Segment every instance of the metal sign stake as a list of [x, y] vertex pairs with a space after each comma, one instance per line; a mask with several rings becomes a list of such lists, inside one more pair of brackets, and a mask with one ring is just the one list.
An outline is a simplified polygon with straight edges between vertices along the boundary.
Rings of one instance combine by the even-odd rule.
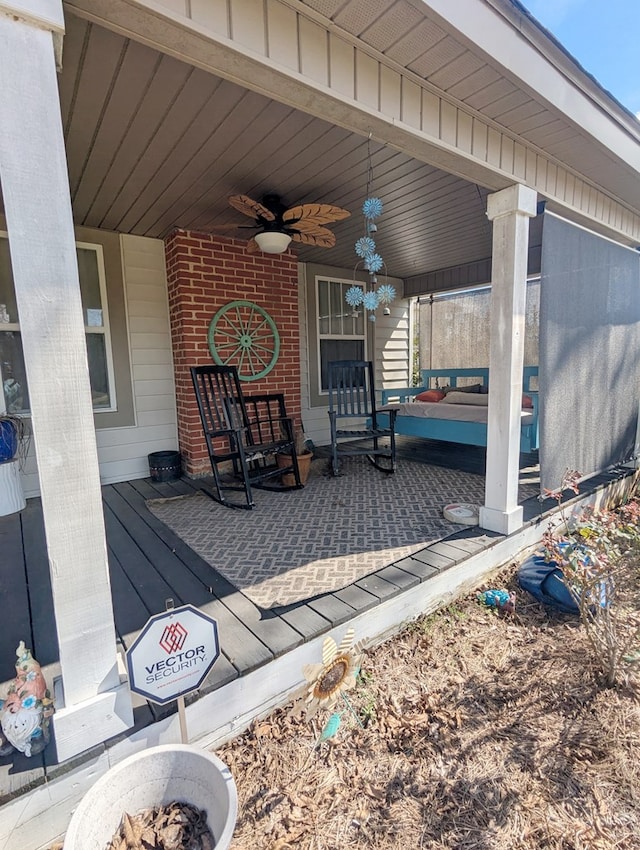
[[181, 737], [181, 742], [184, 744], [188, 744], [188, 736], [186, 719], [185, 702], [184, 696], [179, 696], [177, 699], [177, 703]]

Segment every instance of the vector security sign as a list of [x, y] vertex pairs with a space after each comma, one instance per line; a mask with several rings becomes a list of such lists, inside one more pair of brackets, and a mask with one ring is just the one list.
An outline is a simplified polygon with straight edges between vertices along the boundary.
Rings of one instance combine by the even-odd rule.
[[155, 703], [164, 704], [199, 688], [220, 653], [216, 621], [189, 604], [151, 617], [126, 654], [130, 689]]

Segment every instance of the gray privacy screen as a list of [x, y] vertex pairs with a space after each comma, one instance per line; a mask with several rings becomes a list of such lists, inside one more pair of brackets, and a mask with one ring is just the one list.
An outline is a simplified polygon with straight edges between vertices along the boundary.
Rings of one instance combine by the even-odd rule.
[[543, 218], [540, 301], [539, 368], [540, 405], [540, 453], [541, 488], [557, 490], [566, 468], [577, 470], [583, 475], [592, 474], [629, 459], [633, 453], [640, 396], [640, 254], [546, 212]]

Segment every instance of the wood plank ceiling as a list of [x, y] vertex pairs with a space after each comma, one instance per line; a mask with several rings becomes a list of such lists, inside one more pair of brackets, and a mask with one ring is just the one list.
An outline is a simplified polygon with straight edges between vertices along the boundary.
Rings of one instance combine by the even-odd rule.
[[[318, 201], [334, 203], [352, 211], [351, 218], [330, 226], [337, 236], [337, 246], [331, 250], [294, 246], [300, 260], [354, 268], [354, 241], [364, 233], [360, 206], [366, 196], [369, 146], [373, 164], [371, 192], [385, 201], [376, 242], [391, 275], [403, 278], [488, 257], [491, 252], [491, 227], [486, 217], [486, 190], [386, 147], [228, 82], [68, 13], [60, 89], [74, 216], [77, 224], [161, 238], [175, 227], [210, 232], [220, 225], [251, 223], [227, 204], [228, 195], [241, 192], [257, 199], [266, 193], [278, 193], [287, 204]], [[580, 156], [590, 157], [588, 170], [615, 178], [615, 164], [579, 132], [445, 32], [410, 0], [301, 0], [311, 9], [458, 99], [569, 164], [580, 165]], [[233, 230], [224, 234], [249, 239], [252, 230]]]
[[[211, 232], [217, 224], [252, 224], [228, 206], [227, 196], [240, 192], [256, 198], [273, 191], [289, 203], [328, 201], [351, 210], [351, 218], [330, 226], [337, 236], [337, 247], [329, 250], [294, 246], [299, 259], [349, 268], [355, 267], [354, 243], [363, 233], [361, 206], [366, 196], [369, 140], [204, 72], [79, 18], [68, 16], [60, 90], [74, 217], [77, 224], [161, 238], [176, 227]], [[371, 141], [373, 171], [372, 191], [385, 201], [377, 241], [390, 275], [405, 277], [490, 255], [491, 229], [485, 215], [487, 191]], [[249, 239], [252, 230], [237, 230], [224, 234]]]

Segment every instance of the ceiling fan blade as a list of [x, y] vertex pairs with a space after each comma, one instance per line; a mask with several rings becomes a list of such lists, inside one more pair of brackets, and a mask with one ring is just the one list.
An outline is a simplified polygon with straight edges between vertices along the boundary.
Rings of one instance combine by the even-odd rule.
[[252, 199], [245, 195], [233, 195], [228, 198], [228, 202], [233, 208], [247, 216], [253, 218], [260, 217], [267, 221], [271, 221], [275, 220], [275, 216], [273, 212], [259, 202]]
[[317, 247], [330, 248], [335, 246], [336, 242], [335, 234], [324, 228], [318, 228], [323, 232], [319, 234], [306, 232], [300, 232], [292, 233], [292, 241]]
[[342, 208], [328, 204], [302, 204], [293, 207], [285, 211], [283, 215], [283, 221], [286, 222], [296, 223], [300, 221], [308, 221], [320, 225], [336, 221], [342, 220], [350, 216], [350, 212]]
[[242, 229], [256, 229], [260, 226], [257, 223], [253, 225], [247, 225], [232, 223], [227, 224], [211, 225], [208, 229], [212, 232], [221, 232]]
[[255, 253], [260, 251], [258, 244], [253, 236], [246, 244], [246, 251], [249, 253]]
[[313, 222], [305, 221], [300, 221], [287, 227], [287, 232], [296, 233], [303, 233], [312, 236], [325, 237], [334, 236], [333, 232], [327, 228]]

